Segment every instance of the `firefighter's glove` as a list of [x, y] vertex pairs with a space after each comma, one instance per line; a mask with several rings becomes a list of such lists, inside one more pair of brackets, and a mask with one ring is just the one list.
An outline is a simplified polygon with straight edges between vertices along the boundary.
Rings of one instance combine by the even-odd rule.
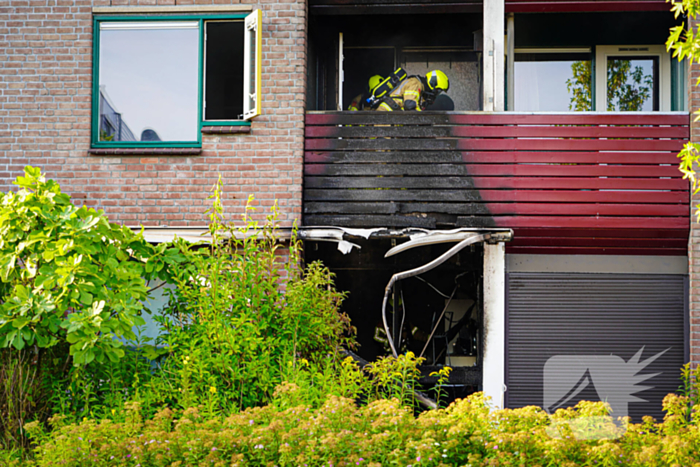
[[417, 110], [417, 106], [416, 101], [412, 100], [409, 100], [404, 102], [404, 110], [407, 111], [413, 111]]

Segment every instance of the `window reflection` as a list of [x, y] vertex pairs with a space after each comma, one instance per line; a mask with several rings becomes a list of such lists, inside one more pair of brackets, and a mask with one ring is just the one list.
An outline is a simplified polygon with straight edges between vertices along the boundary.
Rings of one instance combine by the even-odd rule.
[[99, 141], [198, 141], [198, 74], [199, 22], [122, 22], [100, 23], [99, 78], [100, 102]]
[[658, 57], [608, 57], [607, 64], [607, 111], [650, 111], [659, 110], [658, 85]]
[[585, 111], [592, 110], [591, 75], [591, 61], [589, 53], [515, 53], [514, 80], [514, 110], [521, 111]]

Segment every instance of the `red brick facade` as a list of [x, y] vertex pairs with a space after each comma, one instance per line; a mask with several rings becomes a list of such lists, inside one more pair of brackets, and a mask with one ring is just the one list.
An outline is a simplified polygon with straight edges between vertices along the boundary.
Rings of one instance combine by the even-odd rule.
[[0, 4], [0, 60], [3, 68], [0, 79], [0, 150], [3, 154], [0, 170], [1, 189], [6, 192], [25, 165], [39, 166], [77, 201], [105, 210], [112, 220], [128, 225], [167, 226], [205, 225], [208, 193], [220, 173], [223, 177], [227, 209], [230, 214], [240, 213], [249, 195], [254, 195], [258, 205], [269, 206], [277, 199], [281, 209], [281, 223], [288, 227], [301, 213], [302, 160], [306, 57], [306, 3], [295, 0], [265, 0], [245, 3], [263, 10], [262, 115], [255, 119], [249, 134], [203, 134], [202, 154], [194, 156], [167, 156], [143, 154], [98, 156], [89, 155], [92, 75], [92, 6], [192, 5], [237, 4], [239, 0], [2, 0]]
[[[689, 264], [689, 279], [690, 339], [690, 359], [695, 365], [700, 364], [700, 227], [695, 216], [696, 207], [700, 202], [700, 194], [692, 196], [691, 207], [691, 227], [688, 250]], [[700, 109], [700, 87], [694, 85], [700, 76], [700, 67], [696, 62], [689, 71], [689, 108], [690, 112]], [[700, 142], [700, 122], [696, 122], [691, 117], [691, 137], [694, 142]]]

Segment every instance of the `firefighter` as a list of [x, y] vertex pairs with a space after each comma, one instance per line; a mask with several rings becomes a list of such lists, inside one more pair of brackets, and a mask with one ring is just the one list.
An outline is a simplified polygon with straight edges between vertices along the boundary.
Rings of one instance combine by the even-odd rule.
[[442, 92], [446, 92], [449, 88], [449, 81], [447, 75], [439, 70], [433, 70], [424, 77], [420, 76], [413, 76], [409, 77], [400, 83], [387, 97], [383, 98], [377, 109], [381, 111], [405, 110], [407, 111], [422, 110], [426, 107], [434, 102], [436, 97]]
[[375, 75], [369, 78], [367, 91], [356, 96], [352, 101], [348, 109], [350, 111], [355, 111], [364, 110], [367, 97], [371, 95], [376, 87], [385, 79], [379, 75]]

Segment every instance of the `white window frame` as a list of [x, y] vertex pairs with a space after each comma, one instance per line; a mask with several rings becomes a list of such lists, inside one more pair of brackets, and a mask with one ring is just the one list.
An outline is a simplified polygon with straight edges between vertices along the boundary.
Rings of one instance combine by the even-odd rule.
[[595, 78], [596, 88], [596, 105], [595, 107], [597, 111], [606, 111], [607, 107], [607, 62], [609, 57], [622, 56], [657, 56], [659, 61], [659, 79], [658, 83], [659, 89], [659, 107], [658, 111], [666, 112], [671, 110], [671, 58], [664, 45], [620, 45], [616, 46], [596, 46], [596, 58], [595, 62], [596, 66]]
[[[261, 64], [262, 60], [262, 36], [261, 32], [262, 20], [262, 11], [258, 9], [254, 11], [245, 18], [244, 35], [244, 83], [243, 90], [244, 94], [243, 105], [243, 119], [249, 120], [261, 114], [261, 98], [262, 94], [261, 79], [262, 68]], [[251, 68], [251, 46], [255, 47], [254, 66]]]

